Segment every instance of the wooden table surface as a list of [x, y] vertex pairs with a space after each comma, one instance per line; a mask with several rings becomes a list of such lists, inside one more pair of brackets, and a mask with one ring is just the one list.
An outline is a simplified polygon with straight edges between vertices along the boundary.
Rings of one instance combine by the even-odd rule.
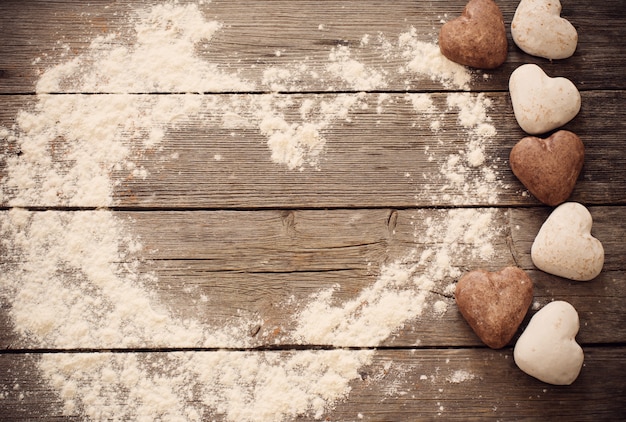
[[[517, 3], [499, 1], [509, 36], [509, 54], [505, 65], [471, 81], [470, 91], [492, 101], [488, 113], [497, 134], [485, 144], [486, 160], [497, 167], [492, 198], [450, 184], [439, 176], [442, 160], [463, 148], [468, 137], [453, 112], [440, 105], [442, 130], [435, 134], [427, 125], [415, 124], [417, 117], [406, 98], [407, 93], [429, 93], [435, 105], [445, 104], [447, 96], [460, 88], [399, 71], [402, 58], [386, 58], [374, 46], [381, 35], [390, 41], [414, 27], [416, 38], [433, 43], [442, 21], [461, 14], [465, 1], [292, 1], [216, 0], [198, 5], [206, 18], [223, 24], [199, 56], [257, 85], [242, 92], [205, 92], [205, 98], [226, 99], [238, 94], [245, 96], [280, 95], [293, 104], [281, 110], [296, 121], [302, 102], [356, 95], [363, 106], [322, 128], [326, 145], [317, 165], [291, 169], [271, 160], [266, 136], [258, 130], [210, 126], [197, 114], [167, 134], [158, 153], [145, 153], [136, 159], [149, 176], [120, 179], [106, 208], [119, 221], [132, 221], [131, 232], [142, 244], [138, 273], [150, 273], [159, 281], [143, 288], [177, 318], [213, 327], [224, 321], [253, 316], [259, 321], [245, 346], [177, 345], [118, 347], [96, 341], [69, 349], [38, 341], [15, 329], [10, 288], [3, 278], [0, 284], [0, 420], [83, 420], [80, 408], [64, 410], [64, 393], [40, 376], [39, 361], [60, 352], [77, 355], [129, 354], [143, 360], [181, 351], [204, 356], [219, 353], [277, 354], [282, 357], [314, 352], [374, 350], [372, 362], [360, 369], [361, 376], [350, 383], [351, 392], [317, 416], [325, 420], [428, 420], [432, 419], [623, 420], [626, 416], [626, 197], [626, 77], [626, 14], [622, 0], [595, 1], [563, 0], [563, 14], [579, 31], [579, 44], [573, 58], [554, 62], [526, 55], [511, 42], [510, 25]], [[526, 270], [535, 283], [535, 303], [521, 328], [540, 307], [553, 300], [567, 300], [577, 309], [582, 324], [577, 338], [586, 355], [580, 377], [570, 386], [551, 386], [520, 372], [513, 360], [514, 341], [499, 351], [485, 347], [462, 319], [451, 294], [437, 296], [448, 305], [443, 315], [428, 312], [409, 320], [377, 344], [297, 344], [285, 333], [294, 329], [293, 309], [284, 303], [306, 304], [311, 295], [336, 285], [339, 307], [375, 283], [383, 267], [426, 246], [416, 233], [427, 228], [429, 219], [454, 209], [482, 211], [490, 207], [501, 229], [493, 238], [495, 253], [488, 259], [459, 255], [453, 263], [464, 271], [479, 268], [494, 270], [514, 264]], [[585, 163], [571, 199], [588, 207], [594, 219], [593, 234], [603, 242], [606, 258], [602, 274], [590, 282], [572, 282], [537, 270], [530, 259], [530, 244], [551, 209], [535, 200], [512, 174], [507, 161], [511, 147], [525, 135], [515, 122], [508, 91], [510, 72], [524, 63], [538, 63], [548, 75], [569, 77], [582, 93], [582, 110], [565, 128], [578, 134], [586, 145]], [[88, 52], [92, 38], [119, 32], [122, 46], [132, 25], [127, 16], [151, 2], [126, 0], [1, 1], [0, 8], [0, 126], [12, 128], [21, 110], [31, 109], [39, 98], [34, 88], [45, 70]], [[345, 81], [304, 76], [281, 88], [261, 84], [266, 69], [306, 64], [309, 75], [327, 72], [330, 51], [347, 46], [354, 58], [385, 76], [385, 85], [360, 87]], [[52, 203], [43, 198], [20, 205], [36, 214], [51, 210], [68, 216], [101, 210], [100, 203]], [[6, 133], [1, 137], [0, 177], [6, 178], [8, 158], [18, 153]], [[21, 264], [3, 239], [0, 266], [6, 274]], [[204, 411], [203, 420], [227, 420], [222, 410], [198, 404], [197, 396], [188, 399]], [[15, 206], [5, 194], [0, 211], [5, 219]], [[472, 376], [454, 383], [450, 376], [461, 369]], [[155, 96], [185, 94], [147, 91], [132, 94]], [[68, 90], [59, 96], [99, 95]], [[295, 419], [312, 420], [316, 415], [306, 413]], [[94, 386], [79, 384], [78, 388], [89, 392]], [[384, 98], [383, 112], [376, 108]]]

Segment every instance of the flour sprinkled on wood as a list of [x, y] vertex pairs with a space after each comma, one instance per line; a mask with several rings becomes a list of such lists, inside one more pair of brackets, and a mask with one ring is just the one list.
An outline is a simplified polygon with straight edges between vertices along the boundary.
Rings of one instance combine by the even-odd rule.
[[[119, 46], [116, 33], [95, 38], [84, 53], [45, 71], [38, 82], [35, 106], [19, 112], [13, 127], [0, 129], [0, 135], [21, 151], [6, 159], [6, 175], [2, 181], [2, 196], [12, 209], [0, 214], [1, 243], [11, 258], [0, 278], [3, 300], [10, 304], [14, 329], [31, 347], [68, 349], [197, 348], [216, 349], [197, 353], [167, 352], [149, 357], [131, 353], [54, 353], [42, 355], [37, 369], [63, 400], [65, 413], [93, 419], [176, 420], [206, 420], [217, 414], [234, 421], [285, 420], [305, 415], [319, 420], [350, 393], [356, 382], [363, 381], [362, 369], [372, 364], [376, 348], [425, 314], [435, 319], [444, 315], [465, 255], [487, 260], [494, 255], [492, 242], [498, 231], [495, 210], [443, 210], [432, 217], [416, 211], [414, 239], [427, 246], [382, 262], [373, 283], [343, 302], [335, 298], [342, 285], [318, 291], [297, 307], [293, 327], [279, 336], [293, 344], [325, 346], [328, 350], [251, 352], [251, 332], [256, 334], [264, 316], [247, 315], [210, 326], [172, 314], [153, 288], [159, 277], [141, 270], [149, 254], [132, 231], [132, 219], [122, 219], [107, 207], [116, 206], [116, 193], [132, 180], [156, 177], [141, 165], [143, 156], [163, 153], [172, 133], [200, 116], [208, 130], [238, 131], [255, 130], [266, 139], [267, 157], [253, 157], [273, 161], [277, 171], [324, 171], [325, 152], [332, 141], [325, 132], [335, 124], [354, 123], [358, 112], [371, 109], [383, 117], [390, 95], [368, 96], [359, 91], [385, 88], [388, 74], [364, 62], [355, 51], [344, 45], [330, 46], [324, 74], [313, 75], [307, 63], [266, 68], [260, 81], [247, 80], [198, 55], [198, 44], [211, 41], [216, 34], [229, 31], [227, 23], [206, 20], [197, 5], [168, 3], [138, 11], [131, 20], [133, 45]], [[422, 177], [445, 179], [445, 189], [427, 192], [435, 200], [445, 197], [456, 203], [496, 202], [497, 166], [490, 162], [485, 146], [497, 132], [488, 114], [490, 99], [469, 93], [449, 94], [445, 104], [436, 104], [428, 93], [406, 95], [416, 121], [428, 125], [434, 138], [444, 127], [444, 116], [451, 113], [466, 135], [457, 154], [442, 156], [431, 150], [419, 151], [438, 163], [440, 172]], [[436, 44], [421, 41], [413, 28], [394, 41], [364, 33], [359, 47], [401, 62], [398, 72], [407, 78], [406, 88], [415, 89], [422, 77], [462, 90], [469, 89], [472, 73], [442, 57]], [[326, 79], [333, 87], [347, 87], [345, 94], [300, 97], [283, 93], [297, 89], [297, 80], [303, 75]], [[89, 207], [85, 210], [40, 212], [31, 207]], [[474, 379], [472, 374], [458, 370], [447, 381], [456, 383]], [[228, 155], [213, 154], [213, 162], [228, 160]], [[179, 152], [169, 152], [165, 160], [177, 160]], [[63, 94], [59, 92], [91, 92], [99, 95]], [[276, 51], [274, 57], [288, 56], [288, 51]], [[172, 95], [141, 95], [166, 92]]]

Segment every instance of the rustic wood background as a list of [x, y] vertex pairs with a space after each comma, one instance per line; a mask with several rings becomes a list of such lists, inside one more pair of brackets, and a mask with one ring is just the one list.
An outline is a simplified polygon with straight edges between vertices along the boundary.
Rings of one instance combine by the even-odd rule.
[[[528, 271], [535, 282], [535, 300], [544, 305], [555, 297], [571, 302], [578, 311], [582, 322], [578, 339], [585, 351], [585, 365], [578, 380], [570, 387], [549, 386], [523, 374], [513, 363], [511, 346], [498, 351], [487, 349], [472, 333], [448, 297], [449, 309], [443, 318], [420, 320], [381, 343], [372, 368], [389, 361], [408, 367], [419, 362], [420, 369], [401, 382], [419, 387], [420, 395], [392, 395], [383, 390], [397, 374], [390, 370], [386, 383], [355, 386], [347, 401], [328, 415], [329, 420], [353, 420], [358, 412], [368, 420], [410, 420], [435, 418], [445, 394], [446, 419], [517, 419], [618, 420], [626, 418], [626, 207], [626, 77], [626, 11], [623, 0], [594, 1], [563, 0], [563, 14], [579, 30], [579, 46], [573, 58], [552, 62], [523, 54], [509, 38], [509, 59], [486, 80], [478, 79], [471, 84], [472, 91], [483, 92], [495, 104], [489, 113], [498, 132], [485, 153], [503, 163], [498, 176], [509, 188], [499, 191], [497, 217], [508, 229], [496, 243], [496, 258], [487, 262], [468, 260], [463, 266], [494, 269], [515, 264]], [[193, 122], [169, 142], [164, 153], [180, 152], [179, 159], [164, 165], [155, 158], [141, 163], [149, 170], [158, 168], [158, 177], [129, 181], [116, 192], [114, 212], [124, 219], [131, 219], [147, 250], [157, 250], [145, 264], [159, 276], [158, 293], [176, 312], [209, 321], [236, 315], [239, 310], [264, 315], [257, 346], [263, 351], [272, 329], [292, 323], [273, 305], [292, 295], [301, 300], [321, 288], [341, 282], [343, 295], [357, 292], [377, 279], [368, 262], [390, 262], [415, 246], [413, 215], [460, 205], [443, 201], [433, 204], [422, 185], [443, 182], [405, 177], [406, 168], [435, 173], [437, 164], [414, 152], [428, 143], [429, 131], [410, 127], [413, 112], [405, 101], [397, 101], [380, 117], [373, 107], [359, 112], [357, 121], [328, 128], [325, 137], [333, 141], [322, 171], [288, 171], [266, 160], [250, 159], [253, 154], [268, 156], [261, 134], [248, 133], [227, 146], [229, 160], [210, 166], [223, 132], [200, 132]], [[548, 74], [569, 77], [582, 92], [582, 111], [566, 128], [578, 134], [586, 144], [586, 161], [571, 200], [588, 205], [594, 219], [593, 234], [603, 242], [607, 259], [601, 276], [589, 283], [569, 282], [536, 270], [530, 259], [530, 244], [550, 210], [526, 194], [505, 163], [511, 147], [524, 135], [513, 117], [507, 86], [510, 72], [523, 63], [539, 63]], [[462, 0], [434, 1], [215, 1], [205, 6], [209, 18], [229, 23], [227, 34], [219, 32], [212, 42], [211, 61], [232, 68], [234, 52], [243, 78], [261, 80], [259, 59], [270, 66], [306, 58], [311, 70], [326, 66], [329, 47], [344, 43], [357, 53], [362, 35], [382, 32], [392, 39], [413, 24], [425, 37], [436, 33], [441, 15], [459, 16], [466, 2]], [[70, 47], [71, 55], [86, 51], [88, 37], [124, 29], [123, 13], [143, 2], [128, 0], [74, 0], [40, 1], [3, 0], [0, 5], [0, 126], [10, 126], [19, 110], [34, 102], [34, 87], [41, 70], [65, 60], [58, 48], [59, 39]], [[10, 391], [0, 402], [0, 420], [75, 420], [61, 416], [61, 399], [30, 372], [38, 356], [55, 350], [33, 350], [12, 330], [7, 303], [0, 304], [0, 384]], [[448, 362], [461, 364], [481, 379], [445, 386], [420, 382], [424, 368], [445, 368]], [[338, 95], [312, 79], [305, 90], [282, 95], [298, 97]], [[405, 78], [390, 70], [386, 92], [399, 99], [405, 95]], [[211, 307], [188, 301], [185, 289], [191, 286], [217, 299]], [[433, 152], [444, 156], [458, 149], [452, 121], [447, 133], [450, 143], [432, 144]], [[443, 99], [447, 92], [436, 82], [420, 81], [419, 90]], [[509, 29], [517, 2], [498, 2]], [[400, 64], [373, 57], [365, 64], [395, 70]], [[297, 353], [292, 344], [270, 344], [277, 353]], [[21, 399], [9, 389], [17, 382], [27, 394]], [[379, 92], [368, 92], [365, 99], [374, 103]], [[462, 206], [489, 207], [493, 204], [471, 202]], [[130, 350], [126, 353], [167, 353], [163, 351]], [[50, 207], [44, 203], [31, 205], [41, 211]], [[2, 263], [14, 259], [3, 252]], [[176, 227], [165, 232], [154, 227]], [[328, 30], [316, 30], [321, 22]], [[6, 172], [1, 162], [0, 177]]]

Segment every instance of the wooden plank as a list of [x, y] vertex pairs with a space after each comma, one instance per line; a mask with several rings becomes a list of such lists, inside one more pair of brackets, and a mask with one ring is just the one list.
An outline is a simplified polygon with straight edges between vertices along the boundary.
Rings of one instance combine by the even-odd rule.
[[[236, 56], [238, 73], [247, 79], [260, 82], [264, 68], [306, 63], [313, 72], [324, 73], [330, 50], [338, 45], [348, 45], [354, 57], [368, 66], [388, 72], [386, 89], [405, 91], [407, 77], [397, 71], [407, 60], [385, 58], [375, 40], [381, 32], [390, 42], [395, 43], [399, 34], [407, 32], [411, 26], [416, 27], [418, 37], [425, 41], [435, 41], [442, 21], [460, 15], [466, 0], [426, 1], [397, 1], [391, 6], [375, 1], [325, 1], [323, 5], [313, 1], [272, 1], [271, 6], [252, 0], [233, 2], [221, 0], [200, 5], [206, 17], [223, 23], [225, 27], [210, 43], [207, 58], [222, 68], [231, 68]], [[40, 71], [84, 53], [93, 37], [115, 33], [128, 34], [132, 29], [133, 10], [145, 7], [141, 1], [121, 1], [97, 0], [86, 3], [79, 0], [50, 2], [32, 0], [27, 8], [18, 0], [11, 0], [0, 3], [0, 88], [1, 93], [32, 92]], [[562, 15], [573, 23], [580, 35], [577, 53], [571, 59], [551, 62], [524, 54], [512, 42], [509, 28], [517, 3], [500, 2], [509, 38], [509, 56], [506, 65], [490, 73], [489, 81], [478, 77], [472, 85], [475, 90], [506, 90], [509, 74], [519, 65], [530, 62], [541, 64], [548, 73], [571, 78], [583, 89], [624, 89], [626, 82], [610, 75], [619, 75], [626, 64], [624, 29], [626, 25], [621, 0], [611, 0], [590, 4], [582, 0], [564, 1]], [[411, 88], [423, 90], [440, 90], [441, 86], [424, 78], [411, 79]], [[328, 87], [325, 81], [310, 80], [305, 84], [300, 83], [298, 89], [325, 91]], [[370, 44], [362, 45], [361, 40], [366, 33], [371, 36]], [[337, 89], [352, 89], [338, 84]]]
[[[493, 93], [486, 96], [493, 104], [488, 113], [498, 134], [483, 141], [486, 160], [483, 166], [472, 168], [462, 157], [477, 147], [469, 147], [471, 135], [457, 123], [458, 110], [447, 110], [446, 94], [432, 94], [437, 115], [418, 113], [404, 94], [390, 95], [380, 114], [377, 110], [380, 94], [367, 95], [362, 99], [367, 108], [349, 110], [350, 121], [335, 119], [323, 128], [321, 134], [326, 142], [317, 170], [306, 163], [300, 171], [272, 161], [268, 138], [259, 131], [259, 121], [252, 118], [250, 125], [239, 129], [223, 126], [224, 108], [221, 101], [255, 101], [259, 97], [236, 97], [208, 96], [207, 101], [218, 100], [218, 106], [206, 105], [213, 119], [198, 114], [168, 131], [158, 150], [136, 151], [127, 159], [148, 172], [147, 178], [134, 177], [131, 170], [125, 169], [110, 176], [121, 185], [114, 192], [116, 205], [121, 207], [174, 208], [258, 208], [392, 207], [486, 205], [514, 206], [538, 204], [513, 175], [507, 164], [510, 148], [525, 135], [517, 125], [507, 93]], [[583, 110], [566, 128], [578, 134], [586, 145], [585, 165], [571, 199], [586, 204], [626, 204], [626, 173], [622, 171], [626, 164], [622, 134], [626, 131], [626, 111], [620, 91], [583, 92]], [[337, 94], [321, 95], [285, 95], [293, 104], [285, 110], [278, 110], [288, 123], [303, 124], [299, 109], [305, 101], [335, 101]], [[0, 126], [11, 127], [19, 110], [29, 108], [35, 100], [28, 96], [8, 96], [0, 116]], [[496, 173], [495, 182], [485, 182], [481, 175], [484, 168]], [[2, 139], [7, 157], [18, 153], [17, 147]], [[460, 162], [449, 169], [444, 168], [449, 158], [460, 155]], [[440, 121], [442, 130], [434, 133], [429, 126], [431, 121]], [[448, 175], [459, 175], [464, 183], [451, 183]], [[7, 173], [0, 159], [0, 176]], [[54, 158], [62, 164], [63, 156], [57, 153]], [[24, 205], [48, 206], [45, 202]], [[477, 192], [482, 186], [487, 193]]]
[[[296, 327], [296, 314], [310, 299], [311, 295], [340, 284], [333, 297], [339, 305], [355, 300], [362, 291], [376, 281], [375, 275], [354, 271], [346, 271], [287, 274], [221, 274], [203, 273], [200, 265], [187, 262], [178, 264], [169, 262], [167, 270], [156, 269], [160, 281], [157, 292], [158, 297], [172, 309], [179, 318], [200, 318], [211, 326], [246, 315], [256, 316], [262, 320], [259, 331], [255, 334], [254, 343], [260, 346], [272, 346], [278, 344], [290, 344], [294, 341], [289, 335]], [[583, 344], [600, 344], [626, 341], [626, 330], [623, 326], [623, 320], [626, 315], [622, 305], [626, 295], [623, 283], [625, 271], [607, 271], [590, 283], [565, 281], [539, 271], [530, 270], [528, 274], [535, 284], [534, 303], [538, 308], [529, 310], [528, 316], [520, 329], [520, 333], [537, 310], [553, 300], [563, 300], [569, 302], [577, 309], [581, 323], [581, 328], [577, 338]], [[483, 346], [482, 342], [475, 336], [458, 311], [452, 297], [433, 295], [427, 301], [431, 307], [435, 301], [444, 300], [448, 309], [443, 315], [435, 314], [428, 308], [420, 318], [408, 321], [406, 325], [382, 342], [381, 347], [410, 347], [416, 344], [426, 347], [470, 347]], [[186, 267], [185, 277], [174, 276], [170, 271], [175, 272], [180, 267]], [[205, 303], [199, 298], [203, 296], [210, 298]], [[195, 273], [195, 278], [186, 274]], [[363, 345], [354, 343], [355, 348]], [[21, 342], [12, 335], [16, 342]], [[510, 343], [516, 342], [517, 336]]]
[[[553, 386], [542, 383], [521, 372], [514, 364], [511, 349], [496, 351], [485, 349], [429, 350], [420, 349], [400, 350], [377, 350], [372, 363], [359, 369], [362, 378], [352, 381], [350, 395], [322, 416], [324, 420], [348, 421], [353, 420], [429, 420], [440, 418], [448, 420], [521, 419], [569, 418], [581, 421], [620, 420], [624, 417], [623, 403], [626, 399], [623, 380], [626, 375], [622, 361], [623, 347], [585, 347], [585, 364], [578, 379], [571, 386]], [[63, 403], [58, 392], [40, 379], [37, 363], [43, 354], [0, 354], [0, 385], [4, 386], [3, 393], [3, 421], [32, 420], [81, 420], [82, 416], [75, 411], [63, 416]], [[194, 375], [189, 382], [194, 387], [194, 394], [186, 398], [177, 390], [180, 381], [170, 383], [176, 394], [172, 403], [173, 409], [180, 405], [206, 412], [205, 416], [217, 421], [228, 420], [214, 409], [202, 407], [202, 380]], [[167, 361], [173, 354], [147, 352], [134, 354], [140, 362], [152, 362]], [[150, 371], [154, 377], [170, 377], [167, 365], [152, 365]], [[280, 362], [304, 351], [277, 351], [267, 355], [281, 355]], [[95, 388], [89, 383], [78, 385], [78, 398]], [[136, 411], [137, 401], [130, 401], [126, 410]], [[218, 352], [195, 352], [199, 358]], [[314, 415], [306, 415], [294, 420], [309, 420]], [[106, 384], [99, 386], [106, 392]], [[235, 358], [240, 352], [231, 352]]]
[[[509, 351], [473, 350], [387, 351], [377, 358], [392, 363], [387, 375], [389, 384], [387, 388], [375, 384], [369, 393], [362, 394], [360, 389], [353, 393], [346, 404], [339, 406], [331, 416], [332, 420], [353, 420], [355, 411], [363, 414], [365, 420], [431, 420], [439, 417], [448, 420], [521, 419], [552, 419], [569, 418], [580, 420], [622, 419], [624, 413], [623, 404], [625, 391], [623, 387], [624, 367], [614, 359], [619, 360], [620, 349], [585, 349], [586, 356], [585, 365], [578, 380], [570, 386], [564, 387], [549, 386], [531, 378], [520, 372], [515, 365]], [[465, 370], [475, 375], [474, 379], [458, 383], [444, 381], [458, 370]], [[434, 382], [429, 381], [433, 368], [440, 368]], [[604, 387], [604, 382], [616, 384], [614, 389]], [[391, 394], [381, 398], [381, 390]], [[421, 374], [427, 374], [428, 380], [421, 380]], [[598, 397], [596, 403], [588, 397]]]
[[[143, 246], [143, 252], [131, 258], [140, 260], [137, 274], [152, 274], [158, 279], [145, 286], [176, 320], [192, 319], [207, 327], [217, 327], [229, 321], [245, 318], [262, 321], [250, 341], [260, 346], [293, 344], [297, 313], [311, 300], [311, 295], [339, 285], [333, 296], [339, 305], [355, 299], [378, 279], [381, 267], [401, 259], [407, 259], [407, 265], [417, 262], [423, 251], [436, 252], [442, 243], [444, 234], [423, 236], [429, 226], [446, 215], [446, 211], [436, 210], [364, 210], [139, 212], [117, 212], [115, 217], [124, 222]], [[497, 210], [492, 221], [494, 255], [483, 258], [451, 249], [450, 264], [463, 272], [483, 268], [494, 271], [508, 265], [518, 265], [528, 271], [535, 284], [535, 308], [529, 313], [529, 317], [540, 307], [554, 300], [565, 300], [573, 304], [579, 313], [581, 321], [580, 341], [586, 344], [626, 342], [625, 311], [622, 303], [626, 298], [624, 259], [625, 207], [591, 207], [595, 221], [593, 232], [605, 245], [606, 259], [603, 273], [591, 282], [568, 281], [536, 270], [529, 257], [531, 240], [547, 215], [546, 209], [523, 209]], [[481, 346], [480, 342], [462, 319], [445, 287], [457, 279], [447, 277], [437, 281], [428, 303], [443, 299], [448, 309], [442, 316], [427, 310], [422, 317], [410, 322], [383, 342], [384, 347], [410, 347], [418, 343], [423, 346]], [[33, 344], [13, 331], [8, 301], [0, 310], [0, 348], [30, 348]], [[4, 249], [1, 264], [10, 269], [18, 262], [20, 256], [12, 256]], [[432, 269], [427, 264], [421, 272], [428, 275]]]
[[[287, 274], [266, 274], [214, 273], [204, 270], [201, 264], [186, 261], [158, 265], [152, 269], [159, 279], [159, 283], [146, 291], [167, 308], [172, 318], [177, 321], [193, 320], [207, 328], [217, 328], [232, 321], [248, 318], [252, 321], [259, 319], [258, 330], [251, 330], [249, 341], [254, 347], [289, 347], [296, 342], [292, 335], [296, 328], [298, 312], [311, 301], [311, 295], [339, 286], [333, 297], [339, 306], [357, 298], [361, 291], [375, 283], [375, 276], [354, 271]], [[568, 282], [538, 271], [528, 271], [529, 275], [535, 284], [534, 302], [539, 308], [554, 300], [563, 300], [572, 304], [578, 312], [581, 326], [577, 339], [582, 344], [588, 345], [626, 342], [626, 331], [623, 321], [626, 316], [623, 305], [626, 295], [623, 283], [626, 273], [622, 271], [606, 271], [591, 283]], [[430, 307], [435, 301], [443, 300], [448, 308], [442, 316], [428, 309], [419, 318], [410, 320], [381, 343], [381, 347], [400, 348], [412, 347], [416, 344], [425, 347], [484, 347], [457, 310], [453, 298], [433, 295], [426, 300]], [[33, 349], [33, 342], [13, 330], [13, 322], [10, 316], [10, 304], [6, 303], [0, 310], [0, 349]], [[518, 333], [520, 334], [537, 309], [531, 308]], [[90, 348], [101, 349], [104, 344], [94, 341]], [[364, 346], [356, 342], [351, 346], [360, 347]], [[516, 335], [509, 344], [516, 343]]]
[[[127, 226], [134, 238], [139, 239], [145, 252], [141, 259], [156, 261], [196, 260], [205, 262], [205, 270], [256, 273], [302, 272], [355, 270], [368, 271], [371, 264], [379, 265], [400, 259], [416, 249], [432, 247], [444, 242], [445, 231], [424, 236], [431, 223], [445, 229], [447, 211], [432, 209], [406, 210], [362, 209], [357, 210], [241, 211], [228, 211], [114, 212], [113, 216]], [[534, 268], [530, 259], [530, 244], [548, 214], [548, 208], [526, 209], [494, 209], [489, 229], [494, 235], [490, 242], [494, 249], [493, 256], [483, 259], [479, 256], [458, 256], [453, 264], [460, 267], [484, 265], [491, 268], [515, 264], [525, 269]], [[621, 241], [626, 231], [625, 207], [589, 207], [595, 222], [592, 232], [605, 246], [605, 270], [625, 270], [623, 259], [625, 244]], [[17, 258], [4, 245], [2, 263], [15, 262]]]
[[[377, 264], [388, 263], [401, 258], [414, 249], [433, 247], [428, 242], [442, 242], [446, 232], [421, 238], [431, 224], [445, 224], [446, 211], [429, 209], [385, 210], [341, 210], [264, 211], [214, 211], [141, 213], [121, 212], [116, 214], [122, 219], [130, 219], [133, 232], [143, 242], [145, 250], [155, 252], [145, 258], [155, 260], [197, 259], [209, 261], [214, 271], [277, 272], [324, 271], [352, 269], [367, 270], [370, 262]], [[472, 264], [498, 267], [515, 263], [525, 269], [532, 269], [529, 239], [533, 239], [548, 214], [548, 209], [495, 209], [490, 229], [494, 231], [493, 241], [494, 256], [484, 260], [477, 256], [459, 256], [453, 265], [464, 267]], [[605, 245], [605, 270], [623, 270], [626, 245], [621, 241], [626, 234], [626, 207], [589, 207], [595, 221], [593, 232]], [[154, 227], [175, 227], [175, 230], [155, 231]], [[507, 238], [510, 234], [513, 244], [514, 258]]]

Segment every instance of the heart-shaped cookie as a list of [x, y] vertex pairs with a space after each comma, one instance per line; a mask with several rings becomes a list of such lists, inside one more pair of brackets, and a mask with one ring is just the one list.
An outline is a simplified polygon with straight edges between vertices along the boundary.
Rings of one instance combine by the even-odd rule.
[[577, 31], [569, 21], [560, 17], [561, 7], [559, 0], [521, 0], [517, 8], [511, 24], [511, 34], [516, 45], [525, 52], [532, 55], [550, 59], [563, 59], [572, 56], [576, 49], [578, 37]]
[[515, 345], [514, 352], [514, 360], [518, 367], [526, 373], [544, 382], [557, 385], [568, 385], [574, 382], [581, 370], [584, 358], [583, 349], [574, 341], [579, 329], [579, 320], [577, 312], [571, 304], [563, 301], [556, 301], [548, 304], [534, 315]]
[[570, 195], [573, 190], [584, 161], [584, 145], [578, 136], [569, 131], [561, 130], [544, 139], [530, 136], [522, 139], [511, 150], [509, 161], [510, 166], [514, 174], [537, 199], [550, 206], [555, 206], [565, 201]]
[[503, 347], [511, 340], [525, 316], [532, 301], [533, 295], [533, 283], [523, 270], [516, 267], [507, 267], [498, 272], [490, 272], [483, 270], [475, 270], [466, 274], [458, 281], [455, 292], [455, 299], [459, 310], [470, 326], [482, 341], [488, 346], [495, 349]]
[[583, 205], [573, 202], [567, 202], [556, 208], [544, 223], [538, 233], [531, 247], [531, 259], [536, 267], [548, 273], [574, 280], [585, 281], [593, 279], [601, 272], [604, 262], [604, 250], [600, 241], [591, 235], [592, 219], [591, 214]]
[[546, 75], [539, 66], [532, 64], [526, 64], [517, 68], [510, 76], [509, 87], [512, 105], [517, 122], [523, 130], [530, 134], [541, 134], [557, 128], [572, 120], [579, 112], [581, 105], [580, 93], [571, 81], [562, 77], [552, 78]]
[[508, 48], [505, 27], [502, 14], [498, 6], [491, 0], [469, 0], [461, 16], [444, 24], [440, 30], [439, 39], [440, 50], [445, 57], [455, 62], [476, 68], [491, 69], [498, 67], [506, 60]]

